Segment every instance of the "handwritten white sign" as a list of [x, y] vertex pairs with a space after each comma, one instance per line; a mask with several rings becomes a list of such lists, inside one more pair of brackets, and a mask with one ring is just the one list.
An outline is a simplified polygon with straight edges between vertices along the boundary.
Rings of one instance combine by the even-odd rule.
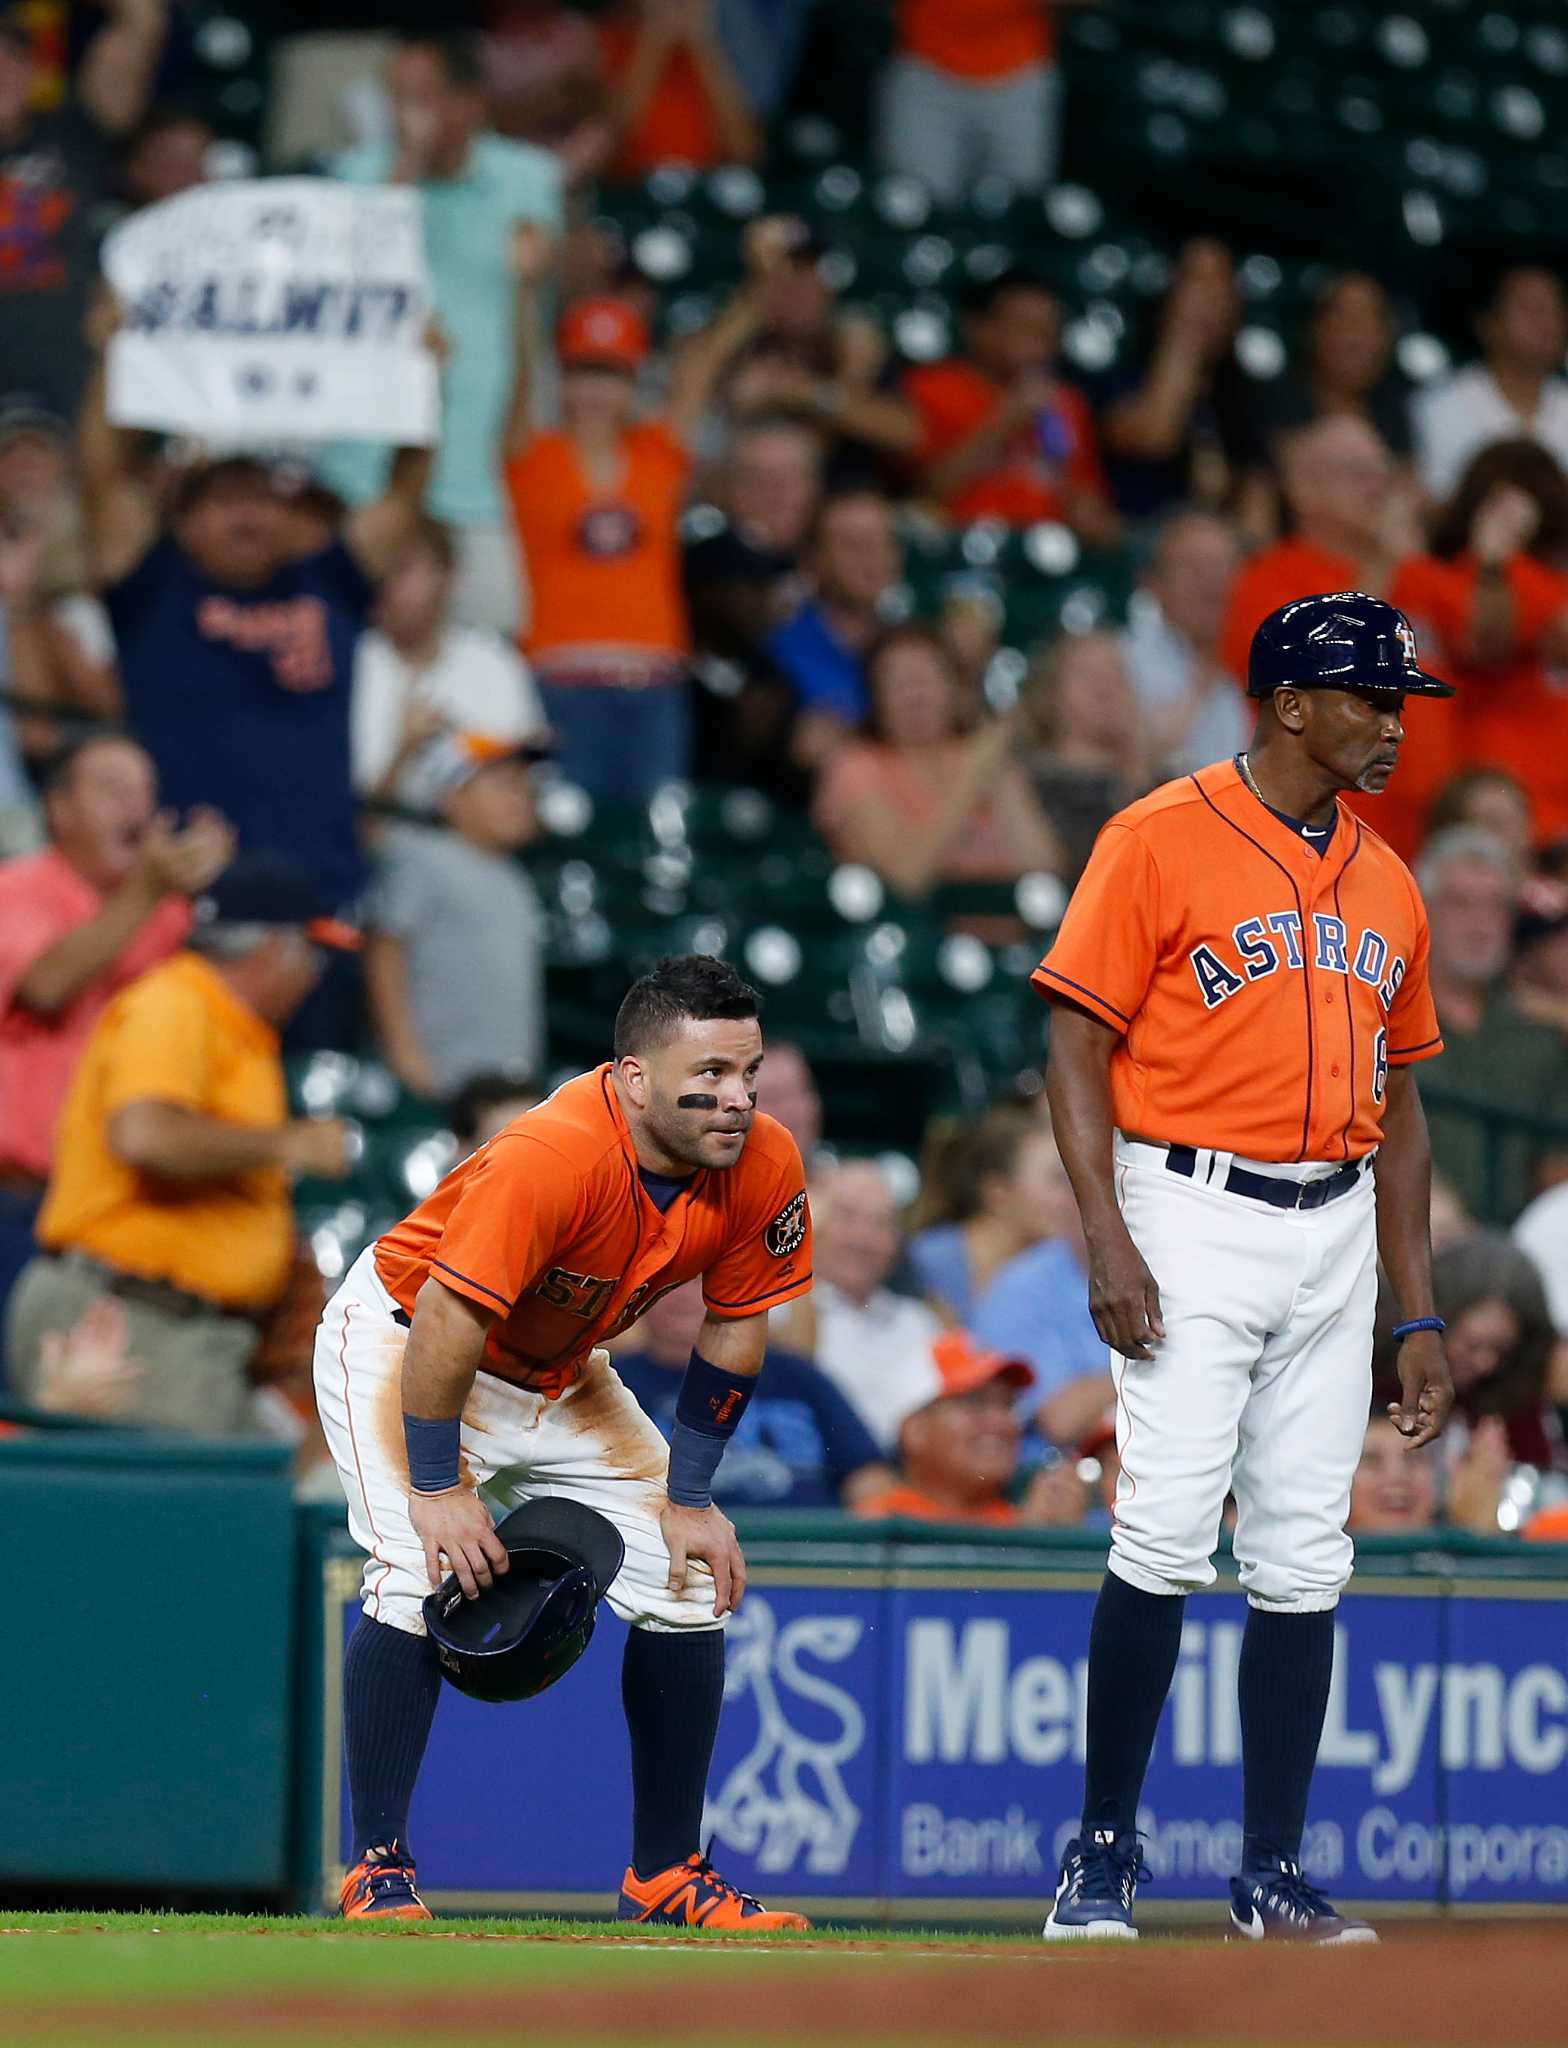
[[201, 186], [136, 214], [105, 239], [102, 265], [124, 311], [106, 362], [108, 415], [116, 424], [187, 434], [225, 446], [339, 438], [428, 446], [439, 436], [437, 364], [423, 342], [432, 309], [417, 193], [400, 187], [364, 188], [318, 178], [279, 178]]

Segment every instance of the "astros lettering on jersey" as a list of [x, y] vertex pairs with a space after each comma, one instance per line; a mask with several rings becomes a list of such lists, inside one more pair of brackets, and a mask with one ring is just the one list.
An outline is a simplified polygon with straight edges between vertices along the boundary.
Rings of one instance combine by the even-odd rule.
[[701, 1274], [707, 1309], [718, 1318], [753, 1317], [808, 1292], [811, 1284], [811, 1229], [801, 1159], [792, 1136], [769, 1115], [756, 1113], [743, 1151], [734, 1167], [696, 1172], [690, 1186], [662, 1215], [639, 1182], [635, 1149], [606, 1064], [569, 1082], [454, 1169], [425, 1202], [378, 1241], [375, 1257], [378, 1278], [407, 1316], [428, 1276], [496, 1314], [483, 1356], [483, 1370], [546, 1394], [569, 1385], [592, 1349], [630, 1326], [657, 1296]]
[[1114, 817], [1102, 832], [1050, 951], [1031, 979], [1041, 995], [1074, 1003], [1121, 1033], [1109, 1067], [1115, 1124], [1126, 1132], [1272, 1162], [1354, 1160], [1379, 1143], [1388, 1068], [1434, 1057], [1443, 1046], [1428, 983], [1428, 922], [1413, 879], [1391, 849], [1340, 800], [1335, 832], [1321, 856], [1258, 801], [1228, 761], [1162, 787]]

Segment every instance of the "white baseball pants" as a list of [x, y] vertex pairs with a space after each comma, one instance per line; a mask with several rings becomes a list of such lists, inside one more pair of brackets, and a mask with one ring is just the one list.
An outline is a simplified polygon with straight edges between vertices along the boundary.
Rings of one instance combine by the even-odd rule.
[[[461, 1450], [463, 1479], [503, 1509], [539, 1495], [565, 1496], [596, 1510], [617, 1526], [625, 1544], [625, 1563], [605, 1598], [622, 1620], [658, 1630], [715, 1629], [713, 1580], [706, 1566], [693, 1561], [682, 1592], [668, 1591], [669, 1557], [658, 1519], [666, 1500], [667, 1444], [613, 1370], [607, 1352], [595, 1350], [577, 1381], [553, 1401], [480, 1371], [462, 1415]], [[324, 1311], [315, 1342], [314, 1377], [320, 1418], [347, 1496], [350, 1533], [367, 1554], [361, 1604], [371, 1617], [417, 1635], [426, 1632], [420, 1605], [431, 1589], [424, 1554], [408, 1515], [409, 1480], [402, 1422], [401, 1366], [407, 1336], [366, 1249]]]
[[[1376, 1290], [1375, 1183], [1369, 1162], [1357, 1186], [1314, 1210], [1285, 1210], [1222, 1190], [1232, 1155], [1200, 1151], [1192, 1180], [1168, 1170], [1163, 1149], [1117, 1136], [1115, 1177], [1122, 1214], [1160, 1289], [1165, 1335], [1146, 1364], [1113, 1354], [1120, 1471], [1109, 1568], [1126, 1582], [1159, 1595], [1209, 1587], [1227, 1491], [1235, 1494], [1234, 1548], [1242, 1585], [1254, 1607], [1305, 1613], [1334, 1607], [1352, 1571], [1353, 1545], [1345, 1530], [1351, 1482], [1364, 1440], [1371, 1396], [1371, 1349]], [[1250, 1171], [1279, 1177], [1282, 1168], [1238, 1159]], [[1299, 1178], [1338, 1170], [1305, 1165], [1291, 1170]]]

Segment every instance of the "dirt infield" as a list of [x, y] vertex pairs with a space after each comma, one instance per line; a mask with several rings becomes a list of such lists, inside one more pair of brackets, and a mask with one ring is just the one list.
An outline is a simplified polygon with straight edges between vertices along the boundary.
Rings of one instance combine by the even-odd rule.
[[69, 1998], [11, 2004], [3, 2027], [6, 2042], [121, 2041], [446, 2040], [520, 2037], [553, 2042], [725, 2043], [1022, 2043], [1084, 2035], [1101, 2043], [1180, 2043], [1212, 2048], [1473, 2048], [1505, 2038], [1512, 2048], [1545, 2048], [1568, 2040], [1568, 1943], [1561, 1926], [1395, 1931], [1381, 1947], [1324, 1952], [1148, 1940], [1134, 1948], [913, 1954], [895, 1940], [880, 1951], [709, 1947], [699, 1956], [686, 1944], [572, 1946], [573, 1965], [511, 1987], [452, 1984], [390, 1992], [278, 1989], [143, 2000]]

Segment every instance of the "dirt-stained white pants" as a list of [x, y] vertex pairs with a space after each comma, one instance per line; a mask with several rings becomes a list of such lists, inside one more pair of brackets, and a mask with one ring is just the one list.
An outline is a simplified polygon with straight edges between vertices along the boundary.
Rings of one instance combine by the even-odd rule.
[[[715, 1628], [713, 1580], [706, 1566], [693, 1561], [682, 1593], [668, 1591], [669, 1556], [657, 1519], [666, 1499], [667, 1445], [613, 1370], [607, 1352], [595, 1350], [578, 1381], [553, 1401], [480, 1371], [463, 1412], [461, 1434], [462, 1476], [503, 1509], [540, 1495], [566, 1496], [600, 1512], [618, 1528], [625, 1545], [625, 1562], [606, 1598], [622, 1620], [657, 1630]], [[319, 1413], [347, 1495], [350, 1533], [367, 1554], [362, 1590], [366, 1614], [411, 1633], [424, 1634], [421, 1602], [431, 1590], [423, 1550], [408, 1515], [409, 1480], [402, 1425], [401, 1366], [407, 1336], [368, 1250], [358, 1258], [324, 1312], [316, 1337], [314, 1375]]]
[[[1166, 1335], [1147, 1364], [1112, 1354], [1121, 1460], [1109, 1569], [1133, 1585], [1154, 1593], [1182, 1593], [1209, 1586], [1227, 1491], [1234, 1491], [1237, 1510], [1234, 1545], [1242, 1585], [1254, 1607], [1301, 1612], [1333, 1608], [1352, 1572], [1353, 1546], [1344, 1525], [1369, 1413], [1376, 1265], [1374, 1176], [1368, 1163], [1356, 1187], [1315, 1209], [1287, 1211], [1222, 1190], [1232, 1155], [1200, 1151], [1191, 1180], [1167, 1169], [1161, 1149], [1117, 1137], [1116, 1184], [1122, 1215], [1159, 1288]], [[1238, 1160], [1255, 1171], [1314, 1176], [1334, 1168], [1278, 1168]]]

